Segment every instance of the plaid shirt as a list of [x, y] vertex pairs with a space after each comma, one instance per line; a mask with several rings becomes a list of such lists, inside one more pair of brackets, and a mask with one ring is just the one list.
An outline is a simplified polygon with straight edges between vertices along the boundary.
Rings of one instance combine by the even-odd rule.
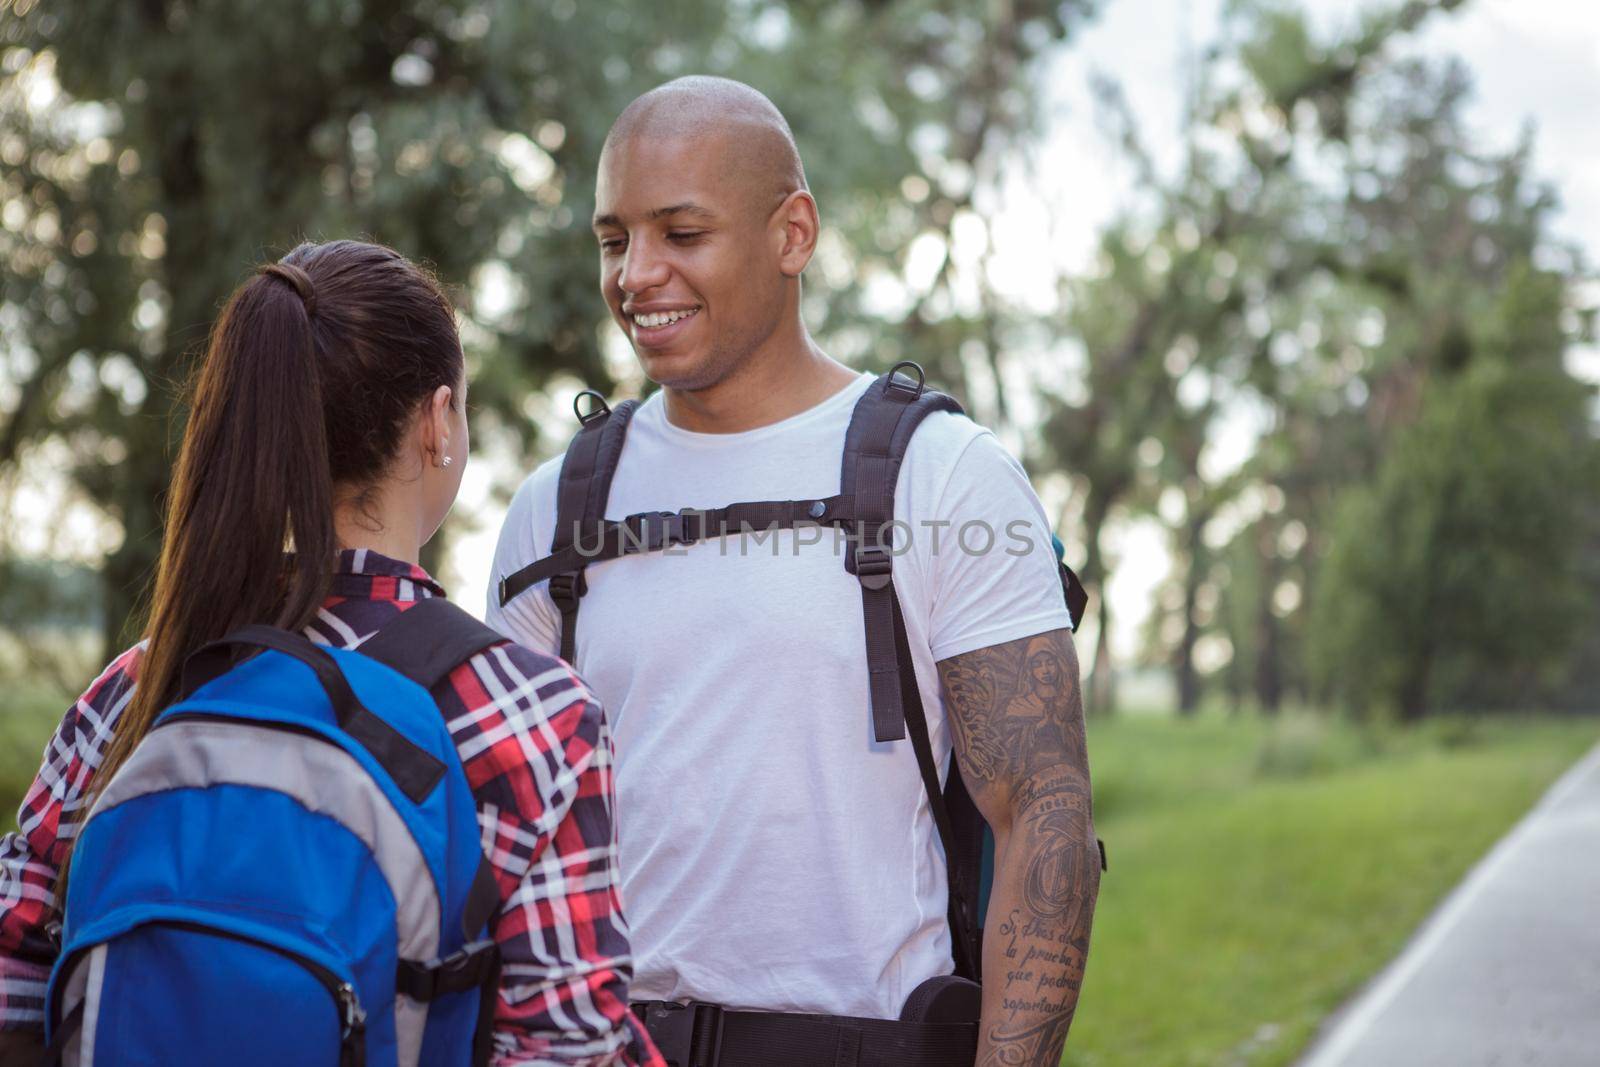
[[[504, 903], [492, 926], [504, 960], [494, 1039], [497, 1064], [663, 1064], [626, 1005], [632, 961], [620, 899], [614, 828], [611, 738], [599, 703], [565, 663], [507, 641], [477, 654], [455, 669], [433, 692], [448, 724], [478, 805], [483, 848], [494, 866]], [[78, 827], [90, 782], [134, 687], [140, 651], [137, 647], [119, 655], [69, 710], [44, 753], [43, 764], [18, 813], [20, 831], [0, 839], [0, 1029], [40, 1028], [48, 970], [57, 950], [48, 928], [59, 918], [53, 887], [59, 864]], [[351, 648], [416, 601], [445, 593], [422, 569], [362, 549], [343, 552], [330, 596], [306, 632], [314, 641]]]

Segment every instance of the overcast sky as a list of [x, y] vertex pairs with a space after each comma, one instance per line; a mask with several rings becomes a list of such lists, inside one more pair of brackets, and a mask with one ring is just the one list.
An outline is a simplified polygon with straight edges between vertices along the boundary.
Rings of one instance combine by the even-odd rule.
[[[1054, 297], [1056, 264], [1075, 272], [1089, 267], [1100, 231], [1119, 210], [1133, 205], [1138, 191], [1132, 174], [1100, 127], [1088, 88], [1091, 70], [1106, 73], [1121, 83], [1148, 149], [1168, 170], [1179, 165], [1185, 80], [1190, 58], [1218, 38], [1222, 0], [1108, 0], [1100, 17], [1086, 27], [1048, 68], [1043, 86], [1048, 117], [1032, 177], [1023, 188], [1013, 184], [996, 225], [997, 277], [1005, 290], [1031, 304], [1048, 306]], [[1485, 150], [1512, 148], [1529, 122], [1535, 129], [1535, 173], [1554, 185], [1562, 206], [1555, 220], [1556, 234], [1584, 248], [1591, 268], [1600, 263], [1600, 0], [1471, 0], [1456, 14], [1434, 16], [1396, 52], [1459, 56], [1473, 73], [1477, 92], [1467, 115]], [[1110, 590], [1116, 623], [1112, 644], [1124, 663], [1135, 651], [1154, 591], [1170, 567], [1162, 533], [1152, 521], [1118, 527], [1109, 538], [1120, 564]], [[1308, 0], [1304, 5], [1321, 31], [1350, 27], [1369, 4], [1340, 0]], [[1590, 350], [1574, 357], [1574, 369], [1600, 383], [1600, 353]], [[1041, 208], [1050, 226], [1050, 240], [1040, 240]], [[1240, 439], [1240, 454], [1250, 441], [1247, 427]]]
[[[1456, 14], [1432, 16], [1420, 31], [1401, 42], [1397, 52], [1460, 56], [1474, 74], [1478, 93], [1468, 113], [1486, 148], [1510, 148], [1527, 122], [1535, 124], [1538, 172], [1556, 185], [1564, 207], [1557, 224], [1567, 234], [1594, 246], [1600, 231], [1600, 4], [1593, 0], [1470, 0]], [[1149, 148], [1169, 169], [1180, 161], [1184, 71], [1190, 56], [1218, 38], [1222, 0], [1105, 0], [1103, 14], [1087, 26], [1049, 67], [1044, 84], [1049, 122], [1040, 152], [1054, 195], [1055, 254], [1076, 268], [1086, 265], [1100, 227], [1133, 193], [1127, 168], [1100, 131], [1086, 85], [1091, 70], [1103, 71], [1121, 83]], [[1304, 0], [1320, 31], [1352, 26], [1367, 4], [1348, 0]], [[1018, 221], [1006, 233], [1017, 254], [1015, 284], [1027, 289], [1038, 236]]]

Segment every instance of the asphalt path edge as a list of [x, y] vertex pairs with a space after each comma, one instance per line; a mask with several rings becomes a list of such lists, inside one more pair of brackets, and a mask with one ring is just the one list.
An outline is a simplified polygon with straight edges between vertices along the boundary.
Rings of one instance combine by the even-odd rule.
[[1582, 787], [1583, 778], [1600, 769], [1600, 744], [1596, 745], [1577, 761], [1546, 791], [1538, 802], [1497, 842], [1416, 931], [1409, 943], [1393, 961], [1327, 1021], [1309, 1051], [1297, 1062], [1297, 1067], [1346, 1067], [1346, 1058], [1439, 946], [1444, 943], [1483, 890], [1515, 856], [1535, 824], [1566, 797]]

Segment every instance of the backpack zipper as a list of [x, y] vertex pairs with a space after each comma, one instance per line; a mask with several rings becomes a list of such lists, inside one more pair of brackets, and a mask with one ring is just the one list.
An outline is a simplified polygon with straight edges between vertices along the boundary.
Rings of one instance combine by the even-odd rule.
[[257, 938], [197, 922], [177, 920], [162, 920], [149, 925], [170, 927], [238, 941], [268, 949], [294, 962], [311, 974], [326, 988], [338, 1006], [341, 1028], [341, 1067], [363, 1067], [365, 1060], [365, 1031], [366, 1015], [353, 984], [323, 965], [299, 953], [261, 938]]
[[[328, 992], [335, 1002], [340, 1022], [340, 1067], [364, 1067], [366, 1058], [365, 1030], [367, 1016], [354, 985], [326, 966], [298, 952], [266, 940], [198, 922], [181, 920], [157, 920], [143, 925], [174, 928], [237, 941], [269, 950], [293, 962], [315, 978]], [[95, 946], [88, 946], [73, 955], [80, 955]], [[67, 969], [77, 964], [75, 959]]]
[[295, 951], [265, 940], [197, 922], [178, 920], [162, 920], [149, 925], [170, 927], [238, 941], [268, 949], [294, 962], [311, 974], [326, 988], [338, 1006], [341, 1028], [341, 1067], [363, 1067], [365, 1060], [365, 1029], [366, 1015], [354, 986], [329, 968]]
[[[147, 924], [187, 930], [239, 941], [268, 949], [296, 963], [318, 980], [328, 991], [336, 1002], [341, 1028], [340, 1067], [365, 1067], [365, 1031], [366, 1015], [354, 986], [326, 967], [301, 954], [268, 941], [201, 923], [181, 920], [160, 920]], [[317, 730], [295, 724], [213, 712], [189, 711], [167, 716], [154, 725], [152, 729], [187, 721], [216, 721], [252, 726], [301, 735], [339, 749], [338, 743]]]

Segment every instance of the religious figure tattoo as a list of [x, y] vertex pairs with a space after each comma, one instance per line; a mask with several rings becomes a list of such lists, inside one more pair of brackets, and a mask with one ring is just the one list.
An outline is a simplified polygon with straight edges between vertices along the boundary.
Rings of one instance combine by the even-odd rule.
[[1099, 881], [1099, 857], [1094, 837], [1077, 659], [1069, 632], [1060, 630], [954, 657], [938, 664], [958, 765], [977, 805], [995, 828], [999, 849], [984, 948], [984, 1007], [978, 1064], [982, 1067], [1040, 1067], [1057, 1064], [1075, 1011], [1088, 954], [1090, 928]]

